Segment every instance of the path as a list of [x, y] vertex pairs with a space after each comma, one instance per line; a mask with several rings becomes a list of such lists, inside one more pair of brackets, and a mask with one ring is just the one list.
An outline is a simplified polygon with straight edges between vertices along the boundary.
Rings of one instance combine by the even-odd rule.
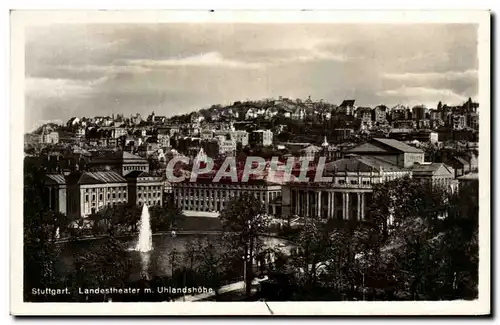
[[[223, 286], [218, 289], [218, 295], [222, 294], [237, 291], [244, 291], [244, 281], [240, 281]], [[188, 302], [197, 301], [209, 298], [215, 296], [215, 292], [206, 293], [197, 295], [190, 295], [182, 296], [174, 301], [184, 301]], [[267, 280], [267, 276], [261, 278], [257, 278], [252, 281], [252, 286], [256, 285], [265, 280]]]

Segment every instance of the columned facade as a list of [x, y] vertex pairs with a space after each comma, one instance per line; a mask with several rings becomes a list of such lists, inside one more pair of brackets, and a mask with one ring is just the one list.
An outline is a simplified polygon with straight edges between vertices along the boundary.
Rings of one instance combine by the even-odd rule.
[[352, 219], [363, 221], [367, 210], [367, 196], [371, 195], [371, 188], [344, 189], [340, 188], [323, 187], [319, 187], [312, 189], [305, 186], [292, 186], [290, 194], [291, 196], [291, 213], [295, 215], [323, 218], [333, 218], [345, 220]]

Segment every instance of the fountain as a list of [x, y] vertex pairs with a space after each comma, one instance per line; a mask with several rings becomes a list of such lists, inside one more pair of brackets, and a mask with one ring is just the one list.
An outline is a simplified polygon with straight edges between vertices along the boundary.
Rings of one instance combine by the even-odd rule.
[[141, 252], [148, 252], [152, 250], [152, 234], [150, 224], [150, 217], [148, 208], [146, 204], [144, 204], [141, 216], [140, 227], [139, 235], [135, 250]]

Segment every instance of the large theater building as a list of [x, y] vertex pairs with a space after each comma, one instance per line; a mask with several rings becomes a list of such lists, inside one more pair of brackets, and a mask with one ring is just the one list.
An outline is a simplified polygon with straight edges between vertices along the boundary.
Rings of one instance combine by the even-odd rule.
[[372, 185], [406, 176], [411, 176], [411, 171], [377, 158], [368, 156], [357, 156], [353, 155], [327, 164], [323, 176], [332, 178], [331, 182], [290, 182], [283, 186], [282, 193], [282, 210], [283, 216], [291, 216], [296, 215], [323, 218], [334, 218], [342, 220], [363, 220], [367, 213], [367, 209], [372, 199]]

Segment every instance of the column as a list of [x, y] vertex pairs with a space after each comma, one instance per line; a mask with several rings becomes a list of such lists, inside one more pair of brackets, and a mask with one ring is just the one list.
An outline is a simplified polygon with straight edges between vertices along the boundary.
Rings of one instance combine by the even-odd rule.
[[365, 193], [362, 193], [361, 196], [361, 220], [364, 220], [365, 216], [364, 210], [365, 202]]
[[295, 214], [299, 215], [300, 213], [300, 209], [302, 205], [301, 206], [300, 199], [300, 192], [298, 188], [295, 190], [295, 194], [297, 198], [295, 201]]
[[348, 221], [349, 217], [349, 192], [347, 192], [346, 195], [346, 218]]
[[348, 193], [343, 192], [342, 195], [342, 217], [345, 221], [347, 218], [346, 209], [347, 211], [346, 204], [347, 198], [346, 194]]
[[306, 196], [306, 216], [309, 216], [310, 214], [310, 193], [307, 189], [305, 192]]
[[331, 216], [331, 202], [332, 204], [331, 196], [332, 192], [327, 192], [327, 218], [330, 218]]
[[52, 202], [52, 187], [49, 186], [48, 189], [48, 194], [49, 204], [49, 208], [51, 209], [53, 208], [51, 204]]
[[320, 217], [321, 217], [321, 196], [322, 192], [320, 191], [318, 191], [317, 194], [317, 216]]
[[331, 215], [332, 217], [336, 217], [335, 214], [335, 192], [332, 192], [331, 195]]
[[218, 204], [220, 197], [220, 190], [218, 189], [217, 188], [215, 192], [214, 205], [214, 210], [217, 211], [218, 211], [218, 208], [219, 204]]
[[361, 193], [357, 193], [357, 220], [360, 221], [361, 219]]
[[266, 213], [269, 213], [269, 201], [270, 203], [269, 197], [269, 193], [267, 190], [265, 193], [265, 209]]

